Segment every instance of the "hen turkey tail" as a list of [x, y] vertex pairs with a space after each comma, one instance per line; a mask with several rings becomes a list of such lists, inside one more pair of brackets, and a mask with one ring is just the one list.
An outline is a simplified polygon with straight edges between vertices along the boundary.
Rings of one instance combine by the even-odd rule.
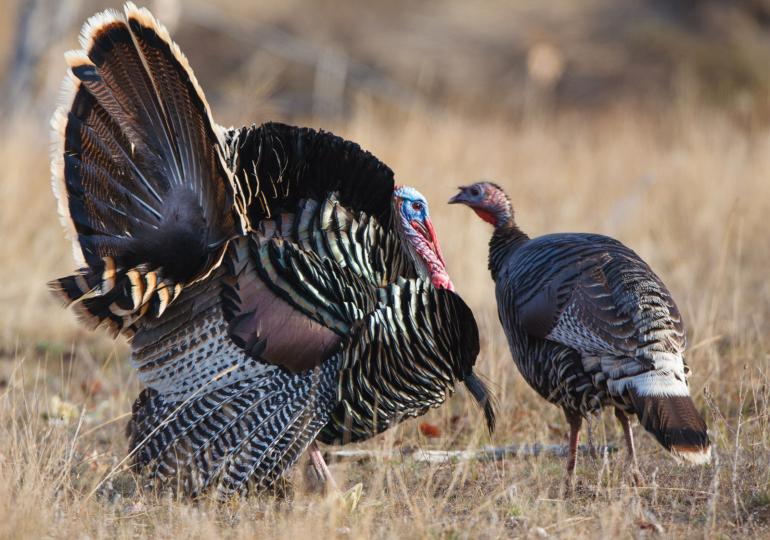
[[629, 393], [632, 403], [640, 422], [648, 432], [654, 435], [661, 445], [671, 452], [673, 456], [693, 464], [704, 464], [709, 462], [711, 457], [711, 449], [706, 424], [689, 395], [645, 395], [635, 388], [630, 388]]
[[248, 229], [246, 214], [238, 211], [239, 197], [222, 144], [223, 130], [213, 122], [206, 102], [186, 59], [150, 12], [127, 3], [123, 14], [109, 10], [91, 18], [81, 30], [81, 50], [68, 53], [69, 77], [65, 82], [74, 96], [54, 114], [55, 148], [52, 163], [53, 185], [62, 221], [72, 237], [75, 259], [83, 266], [78, 274], [53, 281], [50, 286], [69, 303], [77, 302], [76, 311], [94, 327], [105, 323], [115, 334], [148, 312], [159, 316], [187, 284], [205, 277], [221, 260], [229, 240]]

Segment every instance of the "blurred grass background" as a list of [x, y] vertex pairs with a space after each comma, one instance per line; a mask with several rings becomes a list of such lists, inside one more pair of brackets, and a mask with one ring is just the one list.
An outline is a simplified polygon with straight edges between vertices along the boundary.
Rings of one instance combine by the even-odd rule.
[[[233, 126], [275, 120], [327, 129], [361, 144], [393, 168], [399, 182], [414, 185], [427, 195], [453, 280], [476, 314], [484, 340], [478, 365], [499, 396], [499, 428], [489, 439], [478, 414], [462, 391], [446, 406], [427, 417], [444, 435], [427, 440], [412, 421], [361, 446], [368, 448], [463, 448], [514, 442], [565, 443], [567, 429], [559, 411], [536, 396], [517, 374], [497, 320], [492, 283], [485, 266], [489, 227], [465, 209], [444, 205], [456, 186], [486, 177], [500, 182], [511, 195], [520, 225], [531, 235], [570, 230], [599, 232], [619, 238], [640, 253], [661, 275], [677, 299], [688, 327], [692, 391], [711, 428], [718, 459], [705, 469], [677, 466], [641, 428], [636, 428], [645, 483], [636, 487], [627, 482], [622, 451], [606, 460], [580, 460], [581, 486], [573, 496], [563, 493], [563, 460], [545, 457], [490, 463], [416, 464], [407, 459], [381, 463], [332, 463], [343, 488], [364, 483], [362, 500], [355, 510], [298, 489], [291, 505], [265, 496], [223, 508], [136, 495], [123, 469], [91, 498], [87, 496], [126, 453], [123, 425], [139, 387], [127, 363], [127, 344], [84, 330], [48, 296], [44, 283], [74, 269], [49, 186], [49, 121], [65, 71], [63, 52], [77, 47], [77, 32], [87, 16], [119, 2], [8, 0], [0, 11], [0, 374], [0, 537], [231, 537], [308, 535], [350, 537], [637, 537], [661, 534], [680, 537], [766, 537], [770, 532], [770, 260], [770, 86], [770, 3], [762, 0], [489, 1], [227, 1], [220, 2], [157, 0], [148, 4], [188, 56], [219, 123]], [[593, 423], [597, 442], [622, 443], [620, 431], [610, 415]]]

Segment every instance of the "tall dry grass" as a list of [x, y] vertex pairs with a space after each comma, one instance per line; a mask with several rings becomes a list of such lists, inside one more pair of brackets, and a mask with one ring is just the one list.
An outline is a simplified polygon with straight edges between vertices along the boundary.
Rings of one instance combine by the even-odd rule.
[[[634, 248], [658, 271], [677, 299], [688, 326], [691, 385], [697, 405], [705, 412], [715, 445], [715, 462], [701, 469], [676, 465], [652, 439], [636, 427], [644, 484], [634, 487], [627, 478], [623, 451], [606, 459], [580, 459], [578, 470], [579, 486], [572, 496], [563, 491], [563, 460], [550, 457], [420, 465], [407, 458], [384, 462], [333, 462], [332, 469], [343, 487], [364, 484], [358, 507], [303, 492], [301, 466], [290, 477], [297, 484], [289, 501], [265, 496], [221, 506], [172, 500], [136, 493], [130, 477], [119, 465], [127, 449], [122, 431], [138, 386], [127, 364], [127, 346], [82, 330], [46, 293], [45, 281], [73, 270], [73, 261], [57, 220], [48, 178], [48, 143], [40, 127], [18, 121], [4, 127], [0, 149], [0, 296], [0, 538], [208, 537], [406, 537], [641, 537], [662, 531], [673, 537], [766, 537], [770, 532], [770, 300], [768, 218], [770, 212], [770, 130], [737, 128], [727, 118], [692, 105], [677, 105], [654, 116], [624, 111], [589, 117], [556, 118], [536, 115], [515, 125], [469, 119], [449, 111], [414, 111], [393, 117], [363, 103], [350, 121], [329, 127], [369, 149], [395, 169], [399, 181], [416, 186], [427, 195], [456, 288], [474, 309], [484, 339], [478, 364], [499, 397], [499, 425], [491, 439], [484, 433], [481, 418], [461, 389], [448, 405], [427, 416], [444, 431], [442, 439], [425, 439], [413, 420], [361, 446], [370, 447], [463, 448], [514, 442], [565, 442], [566, 426], [557, 409], [538, 398], [515, 371], [496, 314], [492, 284], [486, 269], [487, 226], [465, 209], [444, 205], [456, 185], [491, 177], [509, 190], [520, 224], [531, 236], [554, 231], [595, 231], [615, 236]], [[620, 432], [610, 415], [592, 426], [597, 441], [621, 444]], [[117, 472], [97, 490], [107, 472]]]

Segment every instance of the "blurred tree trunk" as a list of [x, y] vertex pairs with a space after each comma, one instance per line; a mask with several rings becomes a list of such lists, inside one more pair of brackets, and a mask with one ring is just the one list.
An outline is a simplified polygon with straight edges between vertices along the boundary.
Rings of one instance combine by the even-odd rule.
[[15, 113], [28, 113], [34, 109], [34, 104], [47, 82], [45, 57], [54, 43], [68, 30], [79, 6], [79, 0], [23, 0], [17, 11], [15, 29], [11, 54], [0, 84], [0, 116], [6, 118]]

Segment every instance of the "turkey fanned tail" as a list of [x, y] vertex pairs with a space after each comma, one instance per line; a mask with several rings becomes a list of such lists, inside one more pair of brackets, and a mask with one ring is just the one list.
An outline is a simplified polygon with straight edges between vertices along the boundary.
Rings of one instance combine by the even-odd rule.
[[90, 18], [81, 35], [82, 50], [68, 53], [70, 98], [53, 117], [55, 148], [52, 164], [53, 185], [58, 201], [60, 216], [72, 239], [75, 258], [83, 266], [77, 274], [53, 281], [50, 285], [92, 327], [107, 326], [115, 335], [148, 313], [158, 316], [177, 298], [185, 285], [206, 276], [220, 262], [229, 240], [246, 230], [245, 220], [236, 210], [236, 190], [220, 140], [225, 132], [213, 123], [204, 97], [184, 56], [149, 12], [128, 3], [124, 15], [110, 10]]

